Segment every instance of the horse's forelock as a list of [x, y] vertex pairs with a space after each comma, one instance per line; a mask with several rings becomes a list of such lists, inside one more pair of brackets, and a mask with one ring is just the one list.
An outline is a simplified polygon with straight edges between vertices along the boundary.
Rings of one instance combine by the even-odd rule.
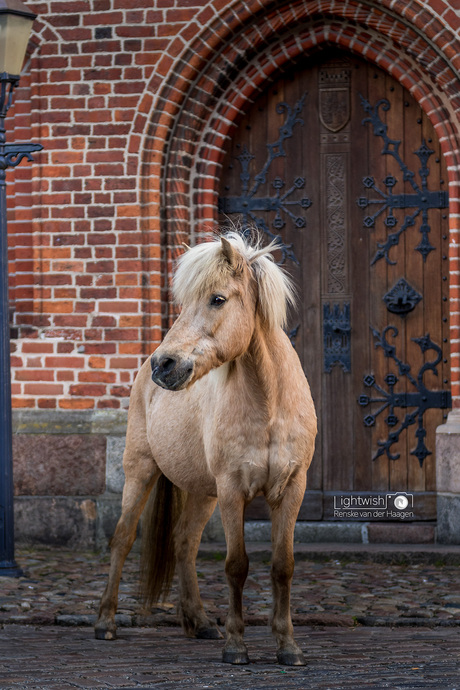
[[176, 302], [183, 304], [200, 296], [209, 290], [217, 287], [230, 272], [230, 267], [222, 252], [220, 241], [212, 241], [196, 245], [184, 253], [179, 259], [173, 281], [173, 295]]
[[285, 272], [274, 262], [271, 253], [263, 252], [251, 262], [257, 279], [259, 291], [259, 308], [262, 315], [270, 328], [285, 327], [287, 320], [287, 307], [295, 304], [295, 292], [293, 284], [291, 280]]
[[[261, 315], [271, 328], [286, 326], [287, 307], [295, 302], [293, 285], [289, 277], [273, 260], [272, 252], [276, 250], [276, 242], [264, 247], [249, 245], [239, 233], [232, 232], [225, 235], [242, 259], [242, 264], [248, 265], [252, 270], [258, 284], [259, 295], [258, 304]], [[179, 259], [173, 282], [173, 294], [176, 301], [182, 304], [203, 294], [207, 291], [218, 287], [233, 270], [225, 256], [220, 239], [199, 244], [185, 252]]]

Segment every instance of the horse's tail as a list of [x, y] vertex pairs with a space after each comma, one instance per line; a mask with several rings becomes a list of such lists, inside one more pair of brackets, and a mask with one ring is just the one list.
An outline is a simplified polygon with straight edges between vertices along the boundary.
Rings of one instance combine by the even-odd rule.
[[175, 554], [173, 532], [184, 506], [184, 493], [162, 474], [152, 491], [143, 515], [142, 524], [141, 569], [141, 594], [145, 605], [150, 606], [162, 599], [164, 600], [169, 592], [175, 568]]

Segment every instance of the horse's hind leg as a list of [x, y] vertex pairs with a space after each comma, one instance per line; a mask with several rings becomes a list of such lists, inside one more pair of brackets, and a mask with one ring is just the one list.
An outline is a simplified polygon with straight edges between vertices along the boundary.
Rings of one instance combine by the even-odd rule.
[[278, 644], [277, 654], [278, 662], [285, 665], [305, 665], [305, 660], [302, 652], [294, 640], [290, 606], [290, 591], [294, 568], [294, 557], [293, 548], [294, 528], [305, 490], [305, 482], [297, 476], [285, 490], [281, 503], [272, 507], [272, 565], [271, 574], [273, 594], [273, 608], [272, 629]]
[[196, 571], [196, 558], [203, 530], [216, 506], [217, 499], [210, 497], [187, 494], [186, 503], [175, 529], [174, 536], [177, 574], [179, 579], [179, 596], [178, 613], [183, 628], [188, 637], [215, 639], [222, 637], [217, 625], [211, 622], [205, 613], [200, 596]]
[[95, 628], [96, 639], [112, 640], [116, 638], [116, 632], [115, 615], [117, 607], [119, 584], [124, 563], [136, 537], [136, 528], [150, 492], [160, 473], [147, 447], [140, 451], [139, 444], [131, 450], [128, 441], [123, 462], [125, 473], [125, 481], [122, 500], [122, 511], [113, 537], [111, 541], [111, 555], [108, 582], [100, 604], [99, 615]]

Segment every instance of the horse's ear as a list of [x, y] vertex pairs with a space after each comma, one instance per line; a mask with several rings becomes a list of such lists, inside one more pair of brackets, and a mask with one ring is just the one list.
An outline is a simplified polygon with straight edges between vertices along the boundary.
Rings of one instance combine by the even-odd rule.
[[221, 237], [222, 252], [225, 258], [233, 269], [236, 269], [238, 264], [237, 257], [232, 245], [225, 237]]

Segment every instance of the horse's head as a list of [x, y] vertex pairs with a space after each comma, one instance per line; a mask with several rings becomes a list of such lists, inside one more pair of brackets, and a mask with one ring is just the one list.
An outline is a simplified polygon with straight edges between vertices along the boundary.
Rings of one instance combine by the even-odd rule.
[[176, 299], [183, 307], [180, 315], [160, 346], [151, 357], [152, 379], [158, 385], [169, 390], [176, 391], [187, 387], [216, 367], [242, 356], [248, 348], [254, 332], [257, 313], [268, 327], [280, 326], [285, 319], [286, 311], [286, 301], [292, 301], [292, 293], [288, 279], [267, 255], [271, 248], [259, 249], [249, 247], [239, 235], [233, 233], [216, 241], [200, 244], [190, 249], [181, 257], [173, 282], [173, 291]]

